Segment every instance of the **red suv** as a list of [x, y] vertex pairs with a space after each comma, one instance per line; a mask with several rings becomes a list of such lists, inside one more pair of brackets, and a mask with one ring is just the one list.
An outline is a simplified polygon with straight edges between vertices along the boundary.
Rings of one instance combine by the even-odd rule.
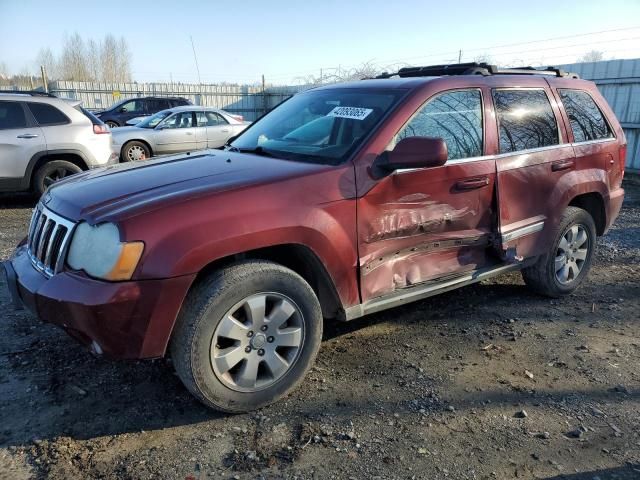
[[247, 411], [277, 400], [299, 384], [317, 356], [324, 318], [352, 319], [444, 292], [512, 270], [521, 270], [526, 283], [536, 291], [554, 298], [571, 293], [584, 280], [592, 260], [597, 236], [605, 233], [617, 216], [623, 200], [622, 182], [626, 145], [622, 128], [594, 84], [558, 70], [501, 70], [485, 64], [406, 68], [381, 78], [321, 87], [294, 96], [244, 131], [223, 150], [177, 156], [83, 172], [52, 187], [35, 208], [28, 236], [4, 265], [15, 303], [26, 306], [45, 321], [57, 324], [96, 353], [122, 358], [155, 358], [170, 353], [180, 378], [191, 392], [209, 406], [230, 412]]

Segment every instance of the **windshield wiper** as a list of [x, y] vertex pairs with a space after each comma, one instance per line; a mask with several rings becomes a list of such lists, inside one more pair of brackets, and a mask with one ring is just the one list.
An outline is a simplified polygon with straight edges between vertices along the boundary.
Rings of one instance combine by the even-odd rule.
[[231, 147], [231, 149], [236, 149], [231, 151], [236, 151], [242, 153], [249, 153], [267, 157], [275, 157], [275, 155], [269, 151], [265, 150], [262, 146], [257, 146], [254, 148], [245, 148]]

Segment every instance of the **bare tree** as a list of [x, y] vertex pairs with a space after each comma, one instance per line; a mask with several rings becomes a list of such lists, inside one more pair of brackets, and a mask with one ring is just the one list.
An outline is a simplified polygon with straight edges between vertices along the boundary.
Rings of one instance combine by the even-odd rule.
[[131, 53], [128, 45], [124, 37], [120, 37], [118, 42], [117, 57], [117, 68], [118, 70], [117, 81], [122, 82], [131, 82]]
[[92, 80], [97, 81], [101, 79], [102, 75], [102, 71], [100, 63], [100, 44], [93, 39], [89, 39], [87, 43], [86, 54], [87, 62], [87, 66], [91, 81]]
[[36, 68], [43, 66], [45, 67], [47, 74], [49, 78], [59, 78], [59, 68], [58, 61], [49, 47], [44, 47], [46, 48], [41, 48], [36, 58]]
[[588, 52], [587, 52], [582, 56], [577, 59], [578, 64], [579, 63], [584, 62], [595, 62], [604, 60], [604, 52], [597, 50], [592, 50]]
[[72, 35], [65, 38], [61, 62], [61, 75], [63, 79], [68, 80], [85, 81], [90, 79], [89, 71], [87, 65], [87, 59], [85, 43], [80, 35], [77, 32]]
[[117, 72], [118, 66], [117, 64], [118, 46], [116, 38], [111, 34], [107, 34], [102, 42], [100, 54], [100, 60], [102, 67], [102, 81], [117, 81]]
[[493, 60], [493, 59], [490, 54], [489, 54], [485, 52], [474, 57], [474, 62], [479, 63], [483, 63], [492, 64]]
[[8, 78], [9, 74], [7, 64], [4, 62], [0, 62], [0, 78]]

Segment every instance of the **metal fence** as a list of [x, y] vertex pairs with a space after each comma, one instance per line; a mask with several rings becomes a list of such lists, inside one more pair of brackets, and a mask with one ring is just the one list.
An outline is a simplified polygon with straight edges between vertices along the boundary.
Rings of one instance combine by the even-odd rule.
[[640, 172], [640, 59], [627, 59], [562, 65], [561, 68], [579, 74], [581, 78], [594, 81], [605, 98], [615, 113], [624, 130], [628, 142], [626, 164], [628, 169]]
[[231, 113], [243, 115], [246, 120], [252, 121], [273, 108], [294, 94], [309, 87], [300, 86], [292, 87], [273, 87], [265, 88], [253, 86], [174, 84], [170, 83], [116, 83], [94, 82], [54, 81], [49, 83], [49, 91], [60, 97], [81, 100], [84, 107], [94, 111], [104, 109], [116, 102], [123, 99], [147, 96], [177, 96], [189, 99], [193, 104], [223, 109]]

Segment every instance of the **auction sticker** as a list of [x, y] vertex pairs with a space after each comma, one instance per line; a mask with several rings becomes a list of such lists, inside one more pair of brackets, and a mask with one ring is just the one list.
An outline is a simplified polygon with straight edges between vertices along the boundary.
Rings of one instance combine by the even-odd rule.
[[352, 119], [359, 120], [363, 120], [374, 110], [366, 108], [356, 107], [339, 106], [330, 111], [327, 116]]

